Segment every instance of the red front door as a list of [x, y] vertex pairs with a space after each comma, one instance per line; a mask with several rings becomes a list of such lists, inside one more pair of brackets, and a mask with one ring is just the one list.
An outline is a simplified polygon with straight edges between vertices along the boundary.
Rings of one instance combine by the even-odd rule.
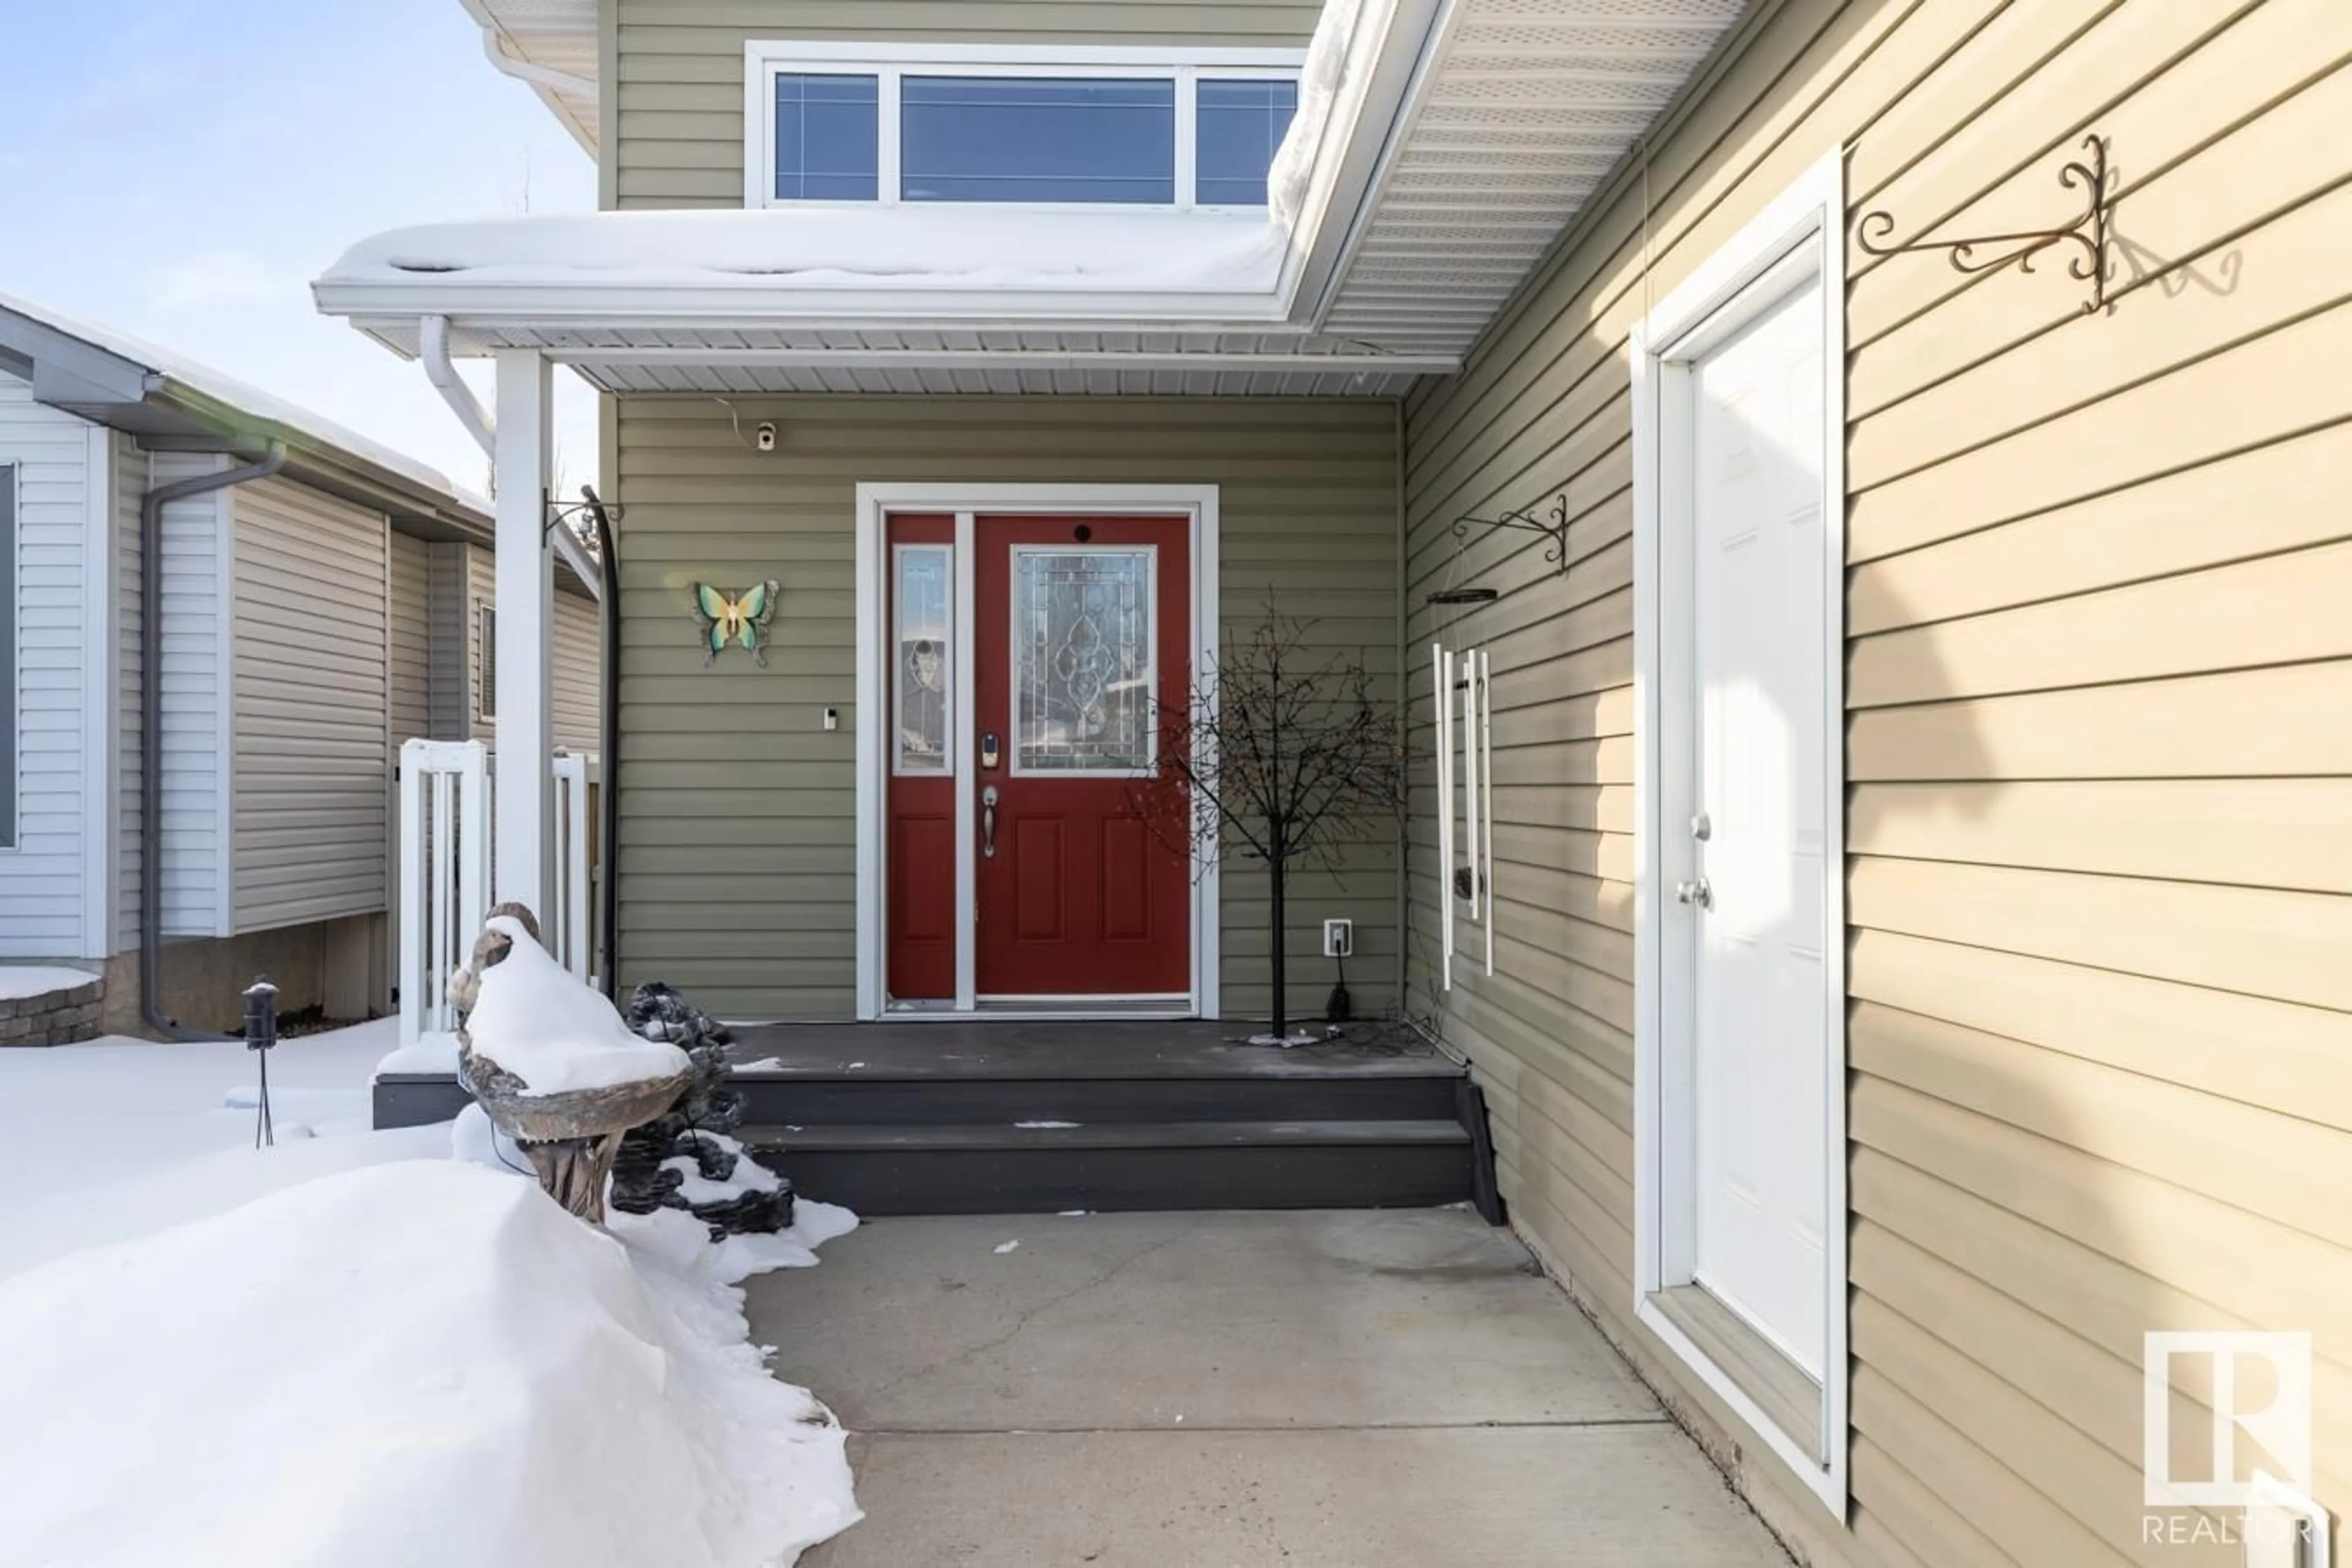
[[1166, 715], [1187, 712], [1192, 679], [1188, 519], [979, 516], [974, 521], [974, 728], [963, 785], [976, 792], [976, 991], [981, 1001], [1097, 996], [1188, 998], [1192, 985], [1190, 855], [1134, 809], [1137, 783], [1156, 775]]

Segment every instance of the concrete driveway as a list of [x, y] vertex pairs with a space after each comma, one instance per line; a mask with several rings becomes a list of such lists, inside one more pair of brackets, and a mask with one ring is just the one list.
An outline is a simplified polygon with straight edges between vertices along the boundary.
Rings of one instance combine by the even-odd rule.
[[1119, 1215], [879, 1220], [828, 1247], [821, 1268], [767, 1275], [748, 1283], [753, 1339], [779, 1347], [777, 1374], [816, 1389], [849, 1427], [864, 1522], [803, 1557], [804, 1568], [1255, 1565], [1591, 1565], [1595, 1568], [1785, 1568], [1788, 1560], [1620, 1360], [1510, 1236], [1452, 1210]]

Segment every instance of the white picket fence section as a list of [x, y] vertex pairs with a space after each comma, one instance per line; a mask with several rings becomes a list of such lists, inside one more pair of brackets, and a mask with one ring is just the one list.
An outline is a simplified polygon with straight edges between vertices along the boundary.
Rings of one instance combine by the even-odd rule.
[[482, 742], [410, 739], [401, 746], [398, 855], [400, 1046], [405, 1050], [429, 1037], [453, 1035], [457, 1022], [448, 996], [449, 977], [466, 963], [488, 910], [491, 861], [488, 754]]
[[[490, 908], [493, 805], [491, 752], [483, 742], [411, 740], [401, 746], [396, 856], [399, 926], [398, 980], [401, 1047], [453, 1036], [457, 1021], [448, 995], [449, 978], [470, 961], [472, 948]], [[584, 984], [593, 979], [593, 791], [599, 782], [599, 759], [592, 753], [560, 753], [552, 758], [555, 854], [551, 909], [541, 912], [541, 931], [552, 955]]]
[[593, 984], [594, 953], [591, 848], [593, 830], [593, 787], [597, 781], [597, 758], [584, 753], [558, 753], [553, 760], [554, 794], [552, 814], [554, 845], [551, 908], [542, 926], [551, 952], [583, 984]]

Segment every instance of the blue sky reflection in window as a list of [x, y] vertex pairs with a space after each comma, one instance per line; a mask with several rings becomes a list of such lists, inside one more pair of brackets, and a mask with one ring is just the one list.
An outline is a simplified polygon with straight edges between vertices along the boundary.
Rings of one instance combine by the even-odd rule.
[[1196, 200], [1200, 205], [1260, 206], [1267, 203], [1267, 174], [1297, 110], [1297, 87], [1292, 80], [1202, 80], [1197, 84]]
[[1174, 85], [1171, 80], [908, 76], [901, 85], [901, 189], [904, 201], [1171, 205], [1174, 200]]
[[874, 201], [878, 195], [878, 79], [873, 76], [819, 74], [780, 74], [775, 79], [775, 196], [780, 199]]

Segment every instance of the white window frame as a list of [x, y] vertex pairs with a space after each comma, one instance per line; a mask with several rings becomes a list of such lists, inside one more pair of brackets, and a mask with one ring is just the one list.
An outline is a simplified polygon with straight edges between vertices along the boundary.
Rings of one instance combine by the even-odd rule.
[[[906, 75], [1169, 80], [1176, 89], [1173, 204], [922, 202], [924, 208], [1007, 208], [1029, 211], [1181, 210], [1228, 213], [1264, 209], [1196, 204], [1197, 88], [1200, 80], [1298, 80], [1306, 55], [1304, 49], [1116, 46], [846, 44], [753, 39], [745, 45], [745, 147], [744, 204], [747, 208], [885, 207], [902, 205], [900, 156], [901, 87]], [[877, 81], [877, 189], [874, 201], [775, 197], [775, 79], [786, 75], [873, 76]]]
[[[1850, 1457], [1843, 756], [1844, 285], [1843, 153], [1832, 151], [1654, 306], [1632, 332], [1634, 464], [1636, 756], [1635, 1310], [1637, 1318], [1842, 1521], [1848, 1511]], [[1687, 825], [1666, 821], [1670, 780], [1687, 773], [1695, 742], [1687, 703], [1665, 700], [1670, 682], [1688, 681], [1688, 654], [1673, 652], [1675, 637], [1688, 638], [1693, 570], [1689, 486], [1675, 481], [1662, 461], [1676, 433], [1664, 393], [1679, 363], [1736, 326], [1722, 312], [1746, 289], [1773, 276], [1819, 279], [1823, 318], [1822, 471], [1827, 657], [1823, 689], [1823, 988], [1821, 1024], [1831, 1058], [1825, 1066], [1824, 1340], [1820, 1434], [1811, 1447], [1789, 1436], [1744, 1385], [1678, 1326], [1654, 1298], [1691, 1280], [1696, 1207], [1687, 1172], [1695, 1156], [1689, 1040], [1664, 993], [1670, 980], [1689, 975], [1696, 960], [1685, 931], [1669, 922], [1667, 887], [1692, 873]], [[1758, 309], [1786, 293], [1758, 290]]]

